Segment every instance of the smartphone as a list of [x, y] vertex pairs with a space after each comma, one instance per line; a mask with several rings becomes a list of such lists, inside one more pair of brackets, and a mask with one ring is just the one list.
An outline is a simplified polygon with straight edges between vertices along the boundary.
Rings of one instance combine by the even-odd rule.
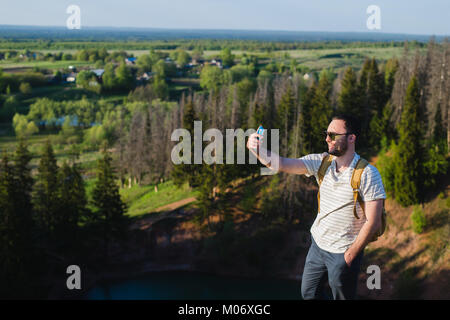
[[257, 130], [257, 134], [263, 135], [264, 131], [264, 129], [262, 125], [260, 125]]

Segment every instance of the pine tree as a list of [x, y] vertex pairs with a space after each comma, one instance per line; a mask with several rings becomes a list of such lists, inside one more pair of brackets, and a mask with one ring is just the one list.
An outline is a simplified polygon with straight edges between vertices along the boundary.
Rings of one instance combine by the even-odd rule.
[[9, 298], [16, 298], [27, 297], [30, 292], [29, 283], [32, 273], [33, 267], [37, 267], [35, 260], [31, 268], [31, 263], [34, 253], [34, 249], [32, 240], [33, 225], [31, 199], [30, 193], [32, 188], [33, 180], [30, 173], [29, 162], [31, 157], [23, 140], [21, 140], [13, 157], [13, 165], [10, 164], [8, 155], [5, 153], [2, 159], [0, 169], [0, 271], [0, 296], [6, 296]]
[[369, 72], [367, 78], [367, 96], [368, 100], [369, 116], [376, 115], [381, 117], [382, 110], [384, 106], [386, 101], [385, 94], [385, 88], [384, 84], [385, 82], [384, 78], [384, 74], [379, 71], [377, 63], [374, 57], [370, 63], [370, 67]]
[[313, 102], [314, 104], [314, 98], [316, 94], [317, 86], [314, 82], [313, 84], [308, 90], [302, 102], [302, 113], [301, 117], [303, 121], [303, 131], [304, 141], [303, 148], [301, 151], [302, 154], [307, 154], [312, 153], [313, 143], [313, 139], [316, 139], [316, 137], [313, 137], [312, 128], [312, 111], [314, 107]]
[[441, 106], [442, 105], [438, 104], [435, 115], [434, 120], [434, 126], [432, 134], [432, 138], [433, 144], [435, 144], [438, 148], [440, 153], [444, 155], [446, 155], [448, 151], [447, 148], [447, 132], [444, 126], [442, 116], [441, 110]]
[[119, 188], [116, 182], [114, 169], [112, 166], [112, 159], [104, 145], [102, 153], [102, 157], [98, 160], [97, 168], [96, 179], [92, 196], [92, 203], [95, 208], [94, 215], [96, 219], [100, 223], [103, 228], [103, 236], [105, 248], [105, 255], [107, 260], [109, 256], [109, 245], [112, 239], [120, 237], [124, 235], [127, 227], [127, 219], [124, 214], [126, 210], [126, 206], [121, 199], [119, 192]]
[[387, 100], [391, 97], [395, 81], [395, 75], [399, 67], [399, 63], [397, 58], [391, 58], [393, 59], [389, 59], [386, 63], [385, 72], [385, 97]]
[[342, 88], [338, 98], [338, 106], [337, 111], [340, 113], [350, 114], [357, 118], [357, 119], [361, 119], [362, 115], [362, 111], [363, 103], [358, 86], [356, 74], [350, 66], [346, 70], [341, 84]]
[[447, 173], [448, 163], [446, 159], [447, 151], [447, 144], [446, 131], [443, 126], [441, 112], [440, 104], [438, 104], [434, 120], [434, 125], [431, 138], [427, 142], [427, 158], [424, 164], [424, 169], [425, 177], [423, 183], [427, 189], [433, 189], [442, 176], [443, 176]]
[[66, 243], [76, 243], [78, 239], [78, 223], [87, 217], [87, 201], [84, 182], [82, 177], [76, 165], [70, 167], [65, 161], [59, 171], [58, 177], [59, 181], [59, 195], [60, 211], [58, 217], [57, 231], [60, 236], [59, 238]]
[[46, 232], [53, 233], [58, 217], [57, 217], [59, 209], [58, 194], [58, 181], [57, 176], [58, 168], [55, 156], [49, 140], [47, 140], [44, 146], [41, 158], [38, 166], [37, 181], [34, 190], [32, 200], [34, 211], [38, 219], [39, 226]]
[[172, 177], [175, 184], [176, 185], [181, 187], [186, 181], [192, 189], [200, 185], [199, 176], [198, 174], [202, 165], [198, 164], [194, 164], [194, 122], [197, 118], [195, 112], [193, 103], [189, 101], [185, 106], [183, 117], [183, 128], [189, 131], [191, 138], [191, 160], [190, 164], [182, 163], [174, 166], [172, 173]]
[[31, 196], [34, 182], [31, 173], [30, 162], [32, 157], [24, 140], [21, 138], [13, 157], [14, 164], [13, 168], [14, 172], [14, 176], [17, 184], [17, 204], [16, 202], [17, 210], [17, 216], [21, 230], [21, 241], [24, 247], [28, 247], [30, 244], [31, 231], [33, 227], [32, 210]]
[[288, 140], [291, 133], [291, 129], [293, 125], [295, 114], [295, 98], [290, 85], [289, 85], [285, 93], [284, 93], [278, 106], [277, 115], [277, 125], [276, 127], [280, 129], [280, 136], [282, 139], [282, 143], [280, 147], [280, 153], [286, 154], [288, 146]]
[[10, 293], [7, 291], [13, 286], [17, 275], [16, 270], [19, 263], [18, 258], [14, 250], [16, 245], [18, 229], [17, 231], [15, 204], [16, 204], [15, 193], [16, 189], [13, 170], [10, 165], [8, 155], [4, 153], [1, 160], [0, 167], [0, 295], [3, 297]]
[[417, 77], [413, 76], [408, 86], [405, 99], [405, 103], [398, 128], [399, 136], [397, 151], [394, 156], [395, 170], [395, 198], [402, 206], [406, 206], [416, 204], [421, 201], [422, 189], [422, 164], [424, 159], [423, 152], [423, 124], [422, 126], [423, 116], [420, 107], [420, 94]]
[[311, 111], [311, 116], [312, 148], [311, 152], [318, 153], [323, 152], [325, 144], [325, 140], [323, 137], [323, 131], [327, 129], [330, 120], [333, 112], [330, 100], [331, 88], [331, 84], [327, 77], [322, 77], [319, 81], [315, 95], [313, 99], [313, 107]]
[[368, 58], [364, 61], [363, 67], [360, 72], [359, 82], [357, 87], [361, 98], [361, 105], [359, 115], [358, 115], [361, 122], [361, 134], [359, 138], [357, 144], [359, 147], [359, 153], [363, 156], [366, 152], [366, 150], [369, 145], [368, 136], [369, 138], [370, 113], [368, 94], [368, 84], [369, 74], [371, 73], [372, 65], [372, 60]]

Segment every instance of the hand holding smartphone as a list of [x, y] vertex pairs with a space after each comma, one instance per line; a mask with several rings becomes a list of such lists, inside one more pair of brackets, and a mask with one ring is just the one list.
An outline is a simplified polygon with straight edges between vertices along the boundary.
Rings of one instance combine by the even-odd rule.
[[256, 133], [251, 134], [247, 143], [247, 147], [250, 149], [258, 150], [258, 148], [261, 143], [263, 138], [264, 129], [261, 124], [257, 129]]

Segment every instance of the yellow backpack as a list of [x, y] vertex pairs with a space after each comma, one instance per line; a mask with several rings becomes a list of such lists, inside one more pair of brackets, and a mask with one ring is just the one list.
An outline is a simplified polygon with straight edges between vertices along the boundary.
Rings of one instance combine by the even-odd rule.
[[[360, 158], [357, 163], [353, 172], [351, 180], [351, 186], [353, 190], [354, 206], [353, 213], [356, 218], [359, 219], [356, 208], [356, 201], [358, 201], [364, 213], [364, 203], [360, 195], [359, 190], [361, 179], [362, 174], [365, 168], [368, 165], [368, 161], [362, 158]], [[318, 199], [318, 212], [320, 212], [320, 186], [322, 182], [326, 172], [328, 168], [331, 164], [334, 156], [328, 154], [328, 155], [324, 157], [318, 171], [319, 190], [317, 195]], [[383, 206], [381, 220], [381, 226], [379, 230], [377, 230], [370, 241], [371, 242], [376, 241], [384, 232], [386, 228], [386, 213], [383, 199]]]

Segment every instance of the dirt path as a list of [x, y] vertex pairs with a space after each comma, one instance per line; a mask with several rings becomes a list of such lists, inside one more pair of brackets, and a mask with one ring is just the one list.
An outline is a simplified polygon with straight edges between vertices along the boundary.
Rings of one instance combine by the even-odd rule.
[[150, 214], [144, 217], [138, 219], [131, 228], [132, 229], [137, 228], [143, 230], [148, 228], [154, 223], [162, 219], [172, 217], [170, 218], [180, 217], [183, 213], [175, 210], [183, 206], [192, 202], [196, 201], [196, 197], [191, 197], [189, 198], [183, 199], [163, 206], [159, 207], [154, 210], [152, 210], [153, 214]]
[[167, 211], [172, 211], [180, 207], [192, 202], [196, 201], [196, 199], [195, 197], [191, 197], [189, 198], [183, 199], [166, 205], [164, 206], [159, 207], [152, 211], [156, 212]]

